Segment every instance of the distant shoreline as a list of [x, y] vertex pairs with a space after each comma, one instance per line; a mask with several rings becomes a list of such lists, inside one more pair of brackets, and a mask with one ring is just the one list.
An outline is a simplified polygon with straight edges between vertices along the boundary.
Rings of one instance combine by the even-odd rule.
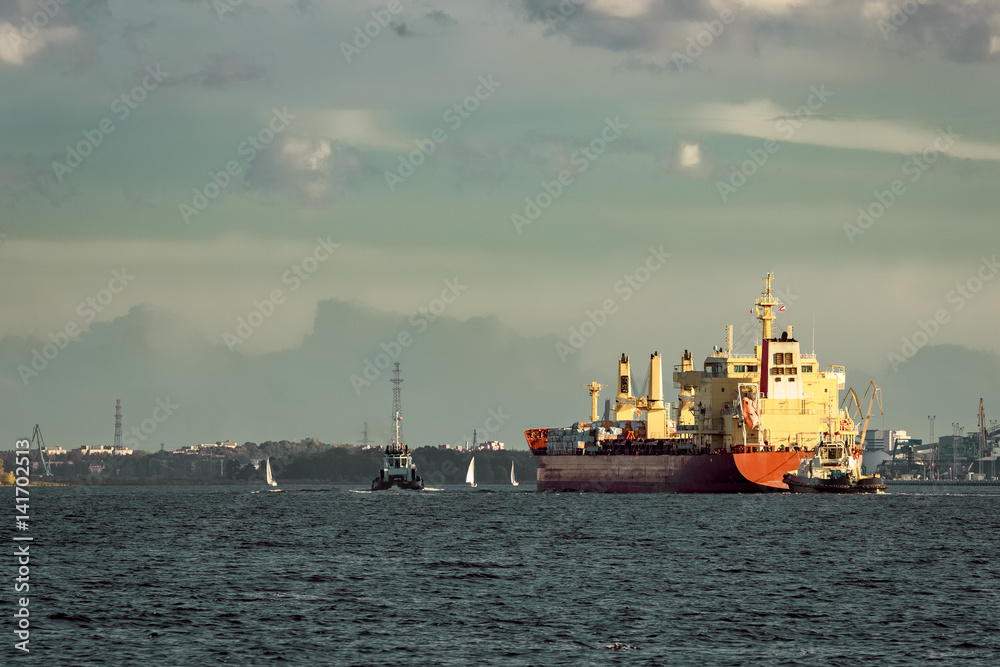
[[[192, 480], [181, 478], [160, 480], [106, 480], [95, 482], [85, 480], [37, 483], [33, 483], [29, 486], [88, 487], [123, 486], [230, 486], [254, 488], [271, 488], [262, 483], [250, 483], [242, 481], [234, 481], [222, 479], [216, 480]], [[350, 487], [361, 486], [367, 488], [371, 486], [371, 481], [347, 482], [334, 482], [323, 480], [295, 480], [286, 482], [279, 481], [277, 488], [297, 486], [339, 486]], [[439, 486], [467, 486], [462, 482], [444, 482]], [[504, 486], [509, 485], [504, 483], [482, 483], [481, 486]], [[532, 485], [533, 481], [526, 484]]]
[[982, 481], [956, 480], [952, 481], [946, 480], [886, 480], [887, 485], [910, 486], [1000, 486], [1000, 480]]

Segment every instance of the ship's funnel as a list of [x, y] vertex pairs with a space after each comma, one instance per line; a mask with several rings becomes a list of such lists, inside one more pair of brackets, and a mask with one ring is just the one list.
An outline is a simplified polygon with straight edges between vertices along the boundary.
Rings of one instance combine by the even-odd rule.
[[629, 357], [623, 353], [619, 359], [618, 378], [618, 389], [616, 397], [615, 414], [615, 420], [629, 420], [637, 418], [635, 407], [635, 401], [631, 391], [632, 382], [631, 384]]
[[631, 383], [629, 357], [623, 353], [619, 360], [619, 380], [618, 397], [624, 398], [631, 397]]
[[662, 374], [661, 358], [657, 351], [651, 355], [649, 371], [650, 386], [646, 404], [647, 416], [647, 438], [666, 438], [667, 412], [663, 403]]
[[663, 394], [661, 358], [657, 351], [651, 355], [649, 372], [650, 382], [649, 395], [648, 397], [650, 404], [659, 403], [659, 407], [662, 407]]

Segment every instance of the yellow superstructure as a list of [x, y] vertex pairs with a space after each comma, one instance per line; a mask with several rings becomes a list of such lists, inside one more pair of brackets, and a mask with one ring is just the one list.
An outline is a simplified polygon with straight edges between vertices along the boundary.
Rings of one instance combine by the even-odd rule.
[[843, 366], [828, 366], [822, 370], [815, 354], [803, 352], [790, 327], [778, 337], [773, 335], [774, 309], [782, 304], [771, 292], [771, 274], [767, 274], [764, 294], [754, 302], [763, 337], [751, 357], [733, 354], [732, 326], [727, 327], [727, 345], [705, 358], [703, 370], [695, 370], [691, 354], [686, 350], [672, 376], [678, 391], [678, 435], [690, 434], [694, 446], [712, 451], [728, 451], [746, 447], [774, 449], [813, 449], [832, 423], [840, 426], [840, 431], [853, 433], [855, 428], [847, 413], [838, 409], [838, 390], [844, 388], [845, 372]]

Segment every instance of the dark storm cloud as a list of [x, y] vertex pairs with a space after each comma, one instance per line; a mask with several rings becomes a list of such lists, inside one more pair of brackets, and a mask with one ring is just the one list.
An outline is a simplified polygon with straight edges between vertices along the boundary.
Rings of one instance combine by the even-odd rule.
[[682, 0], [651, 5], [646, 13], [630, 17], [611, 16], [588, 7], [586, 2], [577, 3], [572, 0], [520, 0], [520, 8], [526, 21], [546, 24], [548, 35], [565, 34], [575, 43], [603, 48], [614, 51], [643, 50], [654, 49], [667, 43], [681, 31], [680, 22], [707, 21], [718, 17], [718, 10], [713, 9], [707, 0]]
[[927, 48], [938, 48], [944, 56], [957, 62], [971, 63], [997, 59], [997, 54], [991, 52], [991, 36], [990, 24], [1000, 27], [1000, 7], [995, 3], [978, 2], [969, 4], [951, 3], [921, 5], [918, 10], [909, 15], [895, 15], [879, 24], [880, 32], [893, 47], [902, 51], [917, 50]]
[[[737, 0], [725, 5], [709, 0], [663, 0], [641, 7], [632, 16], [618, 16], [609, 11], [601, 11], [601, 5], [570, 0], [516, 0], [515, 8], [525, 22], [545, 24], [547, 36], [565, 36], [575, 44], [622, 52], [669, 53], [682, 50], [699, 25], [718, 20], [723, 9], [728, 9], [735, 18], [712, 42], [711, 48], [721, 51], [735, 46], [742, 52], [754, 52], [763, 42], [789, 47], [850, 51], [865, 46], [900, 52], [929, 48], [937, 50], [943, 57], [959, 62], [977, 62], [996, 59], [998, 54], [991, 52], [991, 24], [1000, 29], [1000, 4], [985, 1], [964, 3], [928, 0], [927, 4], [914, 2], [915, 11], [905, 13], [899, 8], [902, 3], [879, 3], [866, 0], [845, 0], [834, 2], [811, 0], [793, 6], [750, 4]], [[657, 73], [670, 68], [651, 60], [629, 59], [621, 66], [629, 70]]]

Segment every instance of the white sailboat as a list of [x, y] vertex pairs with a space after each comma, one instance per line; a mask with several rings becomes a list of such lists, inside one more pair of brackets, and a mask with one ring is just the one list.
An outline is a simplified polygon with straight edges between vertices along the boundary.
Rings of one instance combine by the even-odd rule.
[[277, 486], [277, 482], [275, 481], [273, 477], [269, 459], [270, 458], [266, 459], [265, 473], [266, 477], [265, 481], [268, 486]]
[[519, 483], [517, 482], [515, 478], [514, 467], [514, 463], [512, 462], [510, 474], [510, 481], [512, 486], [518, 486]]
[[477, 485], [475, 481], [474, 468], [474, 456], [471, 461], [467, 472], [466, 481], [474, 489]]

